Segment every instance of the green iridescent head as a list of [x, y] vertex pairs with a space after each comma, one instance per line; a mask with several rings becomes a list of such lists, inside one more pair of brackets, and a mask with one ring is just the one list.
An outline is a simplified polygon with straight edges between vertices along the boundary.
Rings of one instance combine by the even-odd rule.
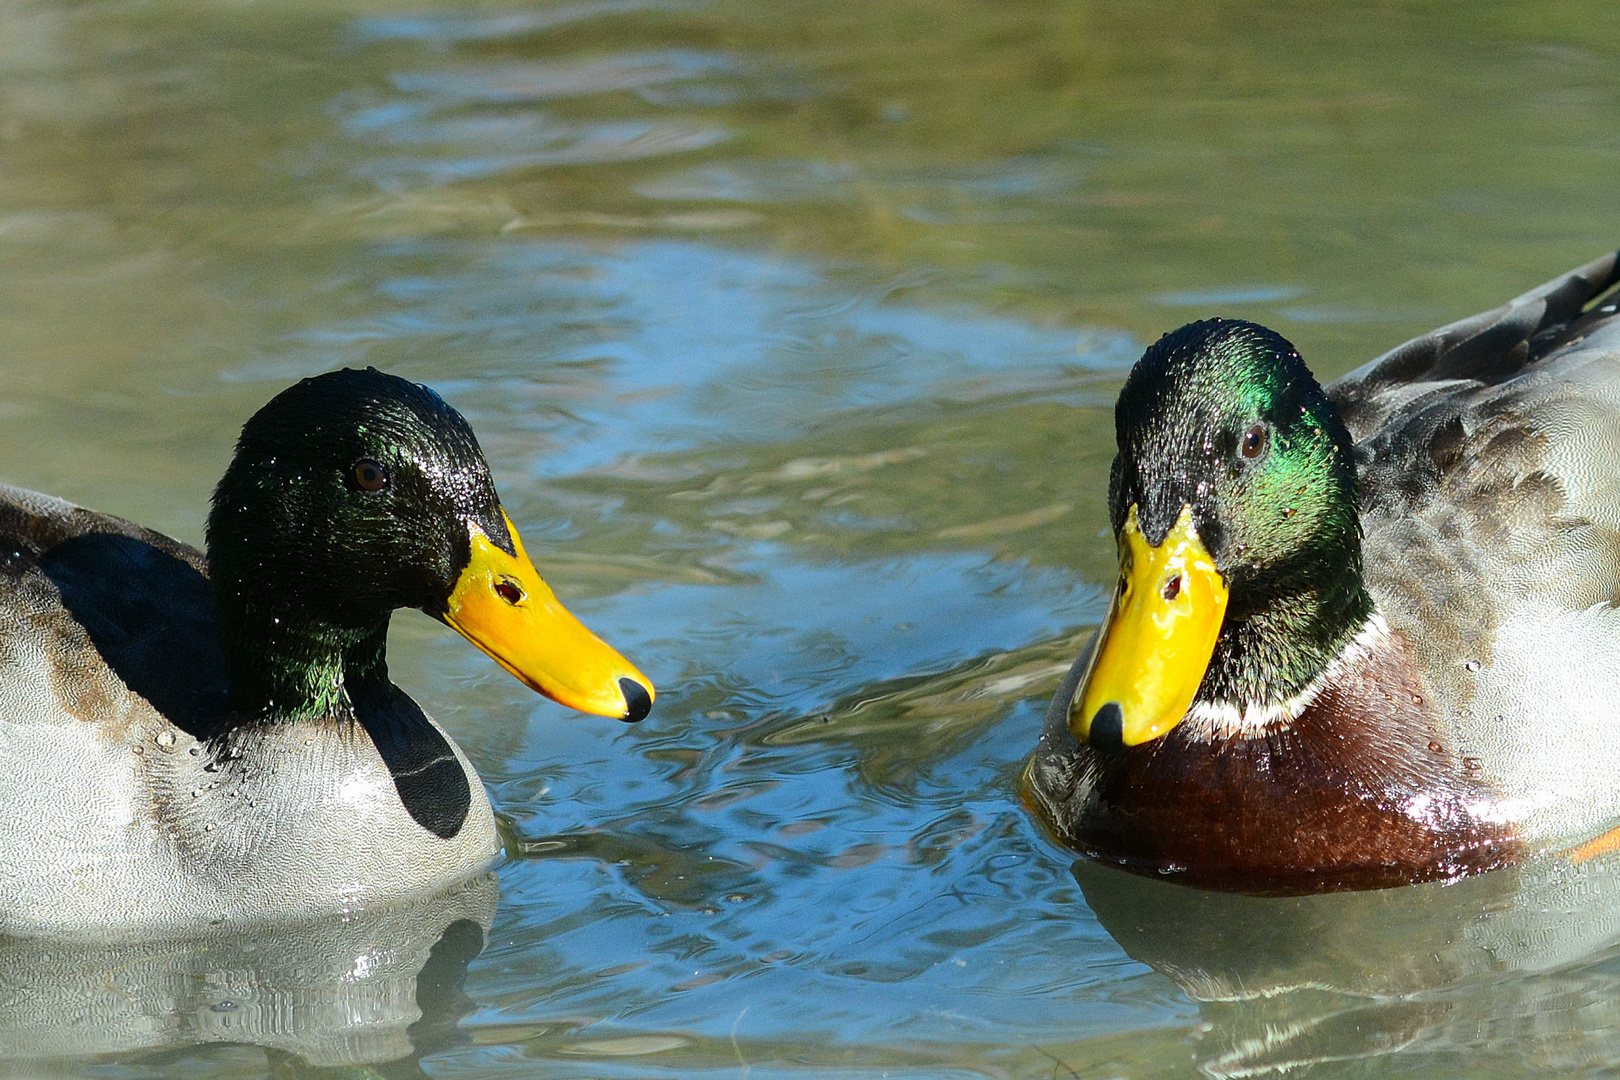
[[1280, 701], [1303, 688], [1359, 627], [1372, 608], [1362, 586], [1355, 467], [1350, 436], [1323, 391], [1289, 341], [1265, 327], [1242, 321], [1215, 319], [1189, 324], [1165, 336], [1148, 349], [1131, 373], [1116, 404], [1117, 454], [1111, 476], [1110, 507], [1116, 536], [1123, 531], [1132, 506], [1144, 541], [1159, 546], [1188, 507], [1192, 524], [1230, 593], [1220, 638], [1197, 698], [1238, 704]]
[[1269, 577], [1288, 574], [1294, 562], [1325, 546], [1359, 548], [1354, 469], [1350, 437], [1320, 387], [1290, 343], [1271, 330], [1249, 322], [1216, 319], [1189, 324], [1159, 339], [1136, 364], [1120, 395], [1116, 409], [1117, 456], [1112, 475], [1110, 505], [1116, 530], [1123, 525], [1128, 506], [1137, 504], [1140, 525], [1149, 543], [1159, 543], [1186, 505], [1191, 507], [1198, 532], [1233, 591], [1263, 567]]

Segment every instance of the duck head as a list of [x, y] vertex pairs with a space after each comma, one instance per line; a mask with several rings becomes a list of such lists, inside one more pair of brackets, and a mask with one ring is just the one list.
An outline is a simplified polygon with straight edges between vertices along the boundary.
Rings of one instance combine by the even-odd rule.
[[563, 608], [530, 560], [504, 511], [477, 441], [464, 418], [430, 389], [373, 369], [336, 371], [305, 380], [277, 395], [245, 424], [232, 461], [216, 491], [208, 524], [209, 560], [230, 677], [233, 709], [243, 716], [291, 716], [325, 711], [355, 677], [381, 674], [388, 616], [397, 608], [416, 608], [447, 623], [531, 688], [569, 707], [634, 722], [648, 714], [655, 693], [649, 680]]
[[1152, 345], [1132, 370], [1116, 404], [1117, 455], [1112, 465], [1109, 502], [1121, 573], [1087, 673], [1070, 706], [1070, 730], [1100, 750], [1116, 750], [1160, 738], [1182, 721], [1196, 701], [1242, 708], [1283, 702], [1307, 687], [1372, 611], [1360, 577], [1360, 535], [1351, 440], [1336, 412], [1292, 345], [1273, 331], [1248, 322], [1216, 319], [1185, 325]]

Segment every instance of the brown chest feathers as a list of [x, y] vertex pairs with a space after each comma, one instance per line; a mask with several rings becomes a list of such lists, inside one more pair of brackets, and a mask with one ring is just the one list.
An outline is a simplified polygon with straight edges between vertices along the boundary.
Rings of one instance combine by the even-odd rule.
[[1067, 730], [1066, 709], [1054, 707], [1028, 777], [1030, 799], [1061, 841], [1096, 858], [1134, 871], [1204, 887], [1253, 893], [1289, 894], [1386, 887], [1483, 871], [1514, 862], [1520, 849], [1510, 825], [1500, 822], [1495, 794], [1479, 779], [1477, 765], [1447, 745], [1399, 638], [1393, 636], [1347, 667], [1291, 724], [1257, 735], [1210, 738], [1183, 723], [1161, 739], [1107, 755], [1077, 742]]

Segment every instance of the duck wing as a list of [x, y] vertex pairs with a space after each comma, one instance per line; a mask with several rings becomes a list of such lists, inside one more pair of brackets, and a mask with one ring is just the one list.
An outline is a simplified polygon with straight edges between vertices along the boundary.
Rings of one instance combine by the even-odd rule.
[[1406, 342], [1334, 382], [1326, 389], [1357, 444], [1394, 422], [1398, 413], [1413, 413], [1412, 406], [1434, 396], [1453, 394], [1471, 384], [1488, 387], [1500, 384], [1565, 347], [1616, 312], [1615, 306], [1593, 303], [1620, 280], [1620, 252], [1612, 252], [1540, 286], [1495, 309], [1447, 325]]
[[210, 584], [202, 554], [191, 547], [117, 517], [97, 513], [47, 495], [0, 484], [0, 666], [7, 688], [0, 695], [0, 722], [71, 716], [83, 721], [106, 722], [146, 711], [128, 697], [132, 692], [179, 729], [201, 736], [224, 711], [227, 685]]
[[1620, 714], [1606, 688], [1620, 683], [1620, 301], [1620, 255], [1611, 254], [1545, 284], [1496, 310], [1454, 323], [1398, 347], [1329, 388], [1356, 438], [1365, 581], [1380, 610], [1408, 642], [1459, 753], [1480, 763], [1527, 839], [1577, 835], [1620, 817], [1620, 791], [1612, 780], [1620, 752]]
[[1362, 516], [1371, 540], [1378, 521], [1436, 512], [1468, 514], [1477, 545], [1505, 553], [1526, 540], [1539, 549], [1550, 530], [1563, 535], [1579, 523], [1620, 530], [1620, 303], [1610, 291], [1620, 279], [1620, 253], [1611, 253], [1489, 312], [1446, 326], [1402, 345], [1327, 388], [1355, 439]]

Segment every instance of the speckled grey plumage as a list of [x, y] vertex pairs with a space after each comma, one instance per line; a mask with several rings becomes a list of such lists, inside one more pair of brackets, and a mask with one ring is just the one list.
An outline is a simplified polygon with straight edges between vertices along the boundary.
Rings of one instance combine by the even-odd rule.
[[1410, 341], [1327, 387], [1356, 441], [1366, 584], [1384, 617], [1412, 646], [1459, 755], [1479, 763], [1484, 779], [1502, 795], [1498, 813], [1519, 825], [1520, 835], [1531, 843], [1578, 836], [1620, 819], [1620, 491], [1620, 311], [1613, 298], [1590, 306], [1620, 279], [1616, 254], [1610, 254], [1495, 309]]
[[43, 495], [0, 485], [0, 761], [6, 780], [0, 791], [0, 934], [160, 933], [191, 926], [302, 918], [439, 889], [484, 870], [498, 853], [493, 816], [475, 772], [456, 748], [474, 795], [465, 825], [446, 840], [420, 826], [402, 806], [392, 775], [363, 728], [335, 721], [287, 724], [234, 732], [227, 740], [206, 741], [209, 725], [224, 707], [225, 678], [202, 554], [153, 531]]

